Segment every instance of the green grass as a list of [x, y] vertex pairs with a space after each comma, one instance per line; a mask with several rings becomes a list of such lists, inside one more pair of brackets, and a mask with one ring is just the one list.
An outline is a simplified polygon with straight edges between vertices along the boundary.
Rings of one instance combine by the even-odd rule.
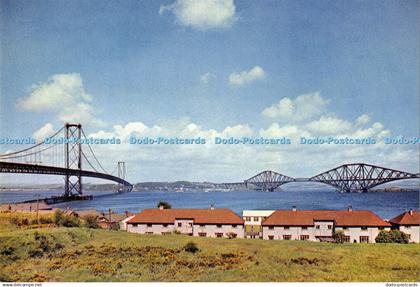
[[[382, 281], [419, 281], [419, 244], [339, 244], [293, 241], [270, 241], [243, 239], [216, 239], [192, 237], [180, 235], [141, 235], [119, 231], [79, 228], [48, 227], [39, 229], [8, 227], [3, 221], [0, 230], [0, 281]], [[183, 247], [190, 241], [196, 243], [200, 251], [194, 254], [184, 251]]]

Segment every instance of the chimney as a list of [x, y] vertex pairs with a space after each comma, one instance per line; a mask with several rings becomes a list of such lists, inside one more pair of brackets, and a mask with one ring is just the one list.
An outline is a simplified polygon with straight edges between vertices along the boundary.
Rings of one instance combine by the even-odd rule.
[[347, 209], [349, 211], [347, 212], [352, 212], [352, 205], [349, 205]]
[[412, 216], [413, 215], [413, 211], [410, 207], [409, 214], [410, 215]]
[[296, 209], [297, 211], [296, 206], [292, 206], [292, 211], [296, 211]]
[[214, 210], [215, 208], [214, 209], [214, 204], [211, 204], [210, 209], [210, 210]]

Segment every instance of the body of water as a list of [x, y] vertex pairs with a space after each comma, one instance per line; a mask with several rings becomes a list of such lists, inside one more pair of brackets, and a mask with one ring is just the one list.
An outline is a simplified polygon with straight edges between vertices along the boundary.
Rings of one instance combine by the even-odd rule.
[[[298, 185], [293, 188], [289, 188], [282, 191], [271, 192], [251, 191], [219, 192], [204, 192], [200, 191], [194, 192], [163, 192], [159, 191], [151, 192], [135, 192], [120, 194], [105, 192], [90, 192], [95, 198], [89, 201], [77, 201], [55, 204], [54, 207], [63, 208], [68, 207], [72, 209], [96, 209], [100, 211], [106, 211], [110, 208], [116, 212], [121, 213], [127, 210], [136, 213], [145, 208], [155, 208], [159, 201], [169, 202], [173, 208], [209, 208], [212, 204], [217, 208], [229, 208], [240, 214], [246, 209], [272, 210], [279, 209], [291, 209], [293, 205], [300, 209], [334, 210], [345, 209], [350, 205], [356, 210], [370, 210], [385, 219], [391, 218], [410, 208], [419, 209], [419, 191], [397, 192], [339, 193], [329, 188], [318, 188]], [[36, 198], [39, 193], [41, 197], [48, 197], [61, 194], [63, 191], [13, 191], [0, 193], [0, 203], [23, 201]]]

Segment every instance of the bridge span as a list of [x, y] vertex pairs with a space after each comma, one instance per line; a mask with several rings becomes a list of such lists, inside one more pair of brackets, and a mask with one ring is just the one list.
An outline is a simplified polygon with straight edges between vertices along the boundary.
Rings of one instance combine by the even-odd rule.
[[[235, 185], [242, 184], [248, 187], [252, 184], [256, 189], [266, 191], [273, 191], [282, 185], [293, 182], [317, 182], [327, 184], [342, 192], [366, 192], [372, 188], [385, 183], [399, 180], [419, 178], [419, 173], [411, 173], [383, 167], [364, 163], [354, 163], [350, 164], [345, 164], [308, 178], [293, 178], [270, 170], [264, 171], [246, 180], [242, 183], [231, 183], [230, 186]], [[228, 182], [226, 186], [229, 186]]]

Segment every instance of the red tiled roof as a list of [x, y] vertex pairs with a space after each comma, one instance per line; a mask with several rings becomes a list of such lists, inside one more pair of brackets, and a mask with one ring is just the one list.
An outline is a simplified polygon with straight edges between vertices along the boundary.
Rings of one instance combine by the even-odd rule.
[[277, 210], [262, 223], [263, 226], [314, 226], [314, 221], [321, 220], [319, 221], [328, 220], [335, 221], [335, 226], [380, 226], [386, 227], [391, 225], [386, 222], [370, 211], [364, 210], [354, 210], [350, 211], [344, 210], [340, 211], [326, 210], [298, 210], [294, 211], [290, 210]]
[[229, 209], [161, 209], [145, 209], [127, 222], [129, 223], [159, 223], [170, 224], [174, 223], [175, 219], [193, 219], [195, 224], [239, 224], [239, 225], [244, 223], [243, 219], [237, 215]]
[[420, 223], [420, 215], [419, 211], [412, 211], [412, 214], [409, 214], [411, 213], [407, 211], [389, 220], [390, 223], [400, 225], [419, 225]]

